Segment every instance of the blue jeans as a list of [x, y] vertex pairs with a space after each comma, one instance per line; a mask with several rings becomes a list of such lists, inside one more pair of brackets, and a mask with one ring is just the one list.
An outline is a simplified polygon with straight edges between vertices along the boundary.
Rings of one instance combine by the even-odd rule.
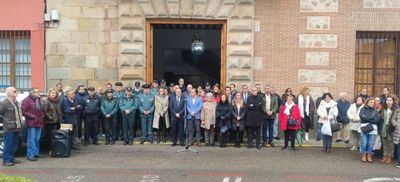
[[273, 140], [274, 124], [274, 120], [276, 119], [264, 119], [263, 124], [262, 132], [263, 136], [263, 142], [266, 143], [271, 143]]
[[317, 127], [318, 125], [317, 130], [317, 139], [321, 139], [322, 138], [321, 129], [323, 124], [321, 123], [317, 123]]
[[278, 130], [279, 118], [279, 114], [276, 114], [276, 116], [274, 120], [274, 125], [272, 126], [274, 126], [273, 130], [274, 128], [273, 133], [273, 137], [275, 137], [273, 138], [278, 137]]
[[361, 133], [361, 148], [360, 150], [361, 154], [373, 154], [373, 146], [375, 141], [376, 135], [372, 134], [365, 134]]
[[5, 132], [4, 135], [4, 140], [3, 157], [3, 163], [12, 162], [14, 161], [14, 155], [17, 148], [18, 142], [18, 136], [19, 132]]
[[141, 115], [141, 128], [142, 132], [141, 141], [143, 142], [147, 140], [147, 141], [151, 142], [153, 141], [152, 134], [152, 130], [153, 118], [151, 113], [149, 116], [147, 116]]
[[40, 142], [39, 142], [41, 135], [41, 128], [37, 128], [36, 127], [32, 128], [27, 128], [28, 133], [27, 140], [27, 156], [28, 158], [32, 158], [39, 155], [40, 151]]

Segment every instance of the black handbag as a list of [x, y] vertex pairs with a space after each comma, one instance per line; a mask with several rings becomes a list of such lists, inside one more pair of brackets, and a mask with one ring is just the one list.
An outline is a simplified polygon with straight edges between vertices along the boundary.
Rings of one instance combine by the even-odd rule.
[[337, 132], [341, 130], [341, 125], [338, 123], [332, 123], [331, 126], [331, 131], [333, 132]]
[[298, 121], [294, 119], [290, 118], [287, 120], [287, 126], [290, 127], [294, 127], [298, 126]]
[[360, 128], [362, 132], [362, 133], [367, 134], [374, 130], [373, 125], [371, 124], [369, 124], [365, 126]]
[[389, 123], [388, 129], [388, 133], [393, 133], [395, 131], [396, 127], [394, 125], [390, 124]]

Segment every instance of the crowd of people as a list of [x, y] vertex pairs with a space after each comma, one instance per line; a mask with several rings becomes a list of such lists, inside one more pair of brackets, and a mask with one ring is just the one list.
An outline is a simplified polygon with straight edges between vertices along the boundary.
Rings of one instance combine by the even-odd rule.
[[[33, 162], [44, 156], [40, 155], [40, 141], [42, 130], [45, 134], [44, 139], [51, 144], [51, 131], [60, 129], [60, 124], [64, 123], [72, 125], [73, 136], [72, 149], [79, 150], [81, 145], [99, 145], [99, 136], [105, 136], [105, 145], [114, 145], [117, 140], [121, 140], [124, 145], [133, 145], [139, 126], [141, 129], [140, 144], [147, 142], [165, 143], [170, 139], [173, 146], [179, 145], [186, 146], [197, 145], [226, 147], [228, 143], [233, 143], [235, 147], [241, 147], [247, 133], [247, 148], [261, 148], [267, 146], [276, 147], [274, 140], [280, 140], [279, 133], [283, 132], [284, 144], [282, 151], [296, 151], [295, 144], [302, 146], [303, 140], [310, 141], [310, 133], [316, 123], [316, 141], [322, 140], [322, 152], [331, 152], [334, 133], [338, 134], [335, 142], [344, 142], [352, 145], [351, 150], [360, 152], [360, 161], [372, 163], [373, 151], [377, 149], [383, 150], [383, 158], [380, 162], [387, 164], [393, 163], [396, 149], [400, 154], [400, 111], [396, 95], [391, 94], [388, 88], [383, 88], [383, 94], [377, 97], [369, 97], [366, 88], [354, 99], [354, 103], [350, 102], [346, 93], [340, 93], [337, 102], [330, 93], [325, 93], [314, 102], [309, 88], [303, 88], [297, 97], [289, 87], [282, 96], [278, 95], [273, 87], [266, 85], [263, 92], [260, 84], [251, 87], [243, 83], [240, 92], [233, 83], [221, 89], [218, 84], [194, 88], [192, 84], [188, 84], [181, 78], [178, 83], [167, 86], [165, 80], [154, 80], [151, 85], [135, 82], [134, 87], [124, 87], [120, 81], [114, 84], [108, 83], [104, 89], [79, 85], [75, 88], [63, 87], [61, 83], [52, 88], [43, 96], [37, 88], [32, 89], [29, 96], [20, 103], [16, 101], [18, 90], [13, 87], [6, 88], [7, 98], [0, 103], [0, 114], [3, 124], [4, 136], [3, 165], [10, 166], [20, 163], [14, 156], [19, 131], [25, 122], [27, 129], [27, 159]], [[396, 167], [400, 167], [400, 161]]]

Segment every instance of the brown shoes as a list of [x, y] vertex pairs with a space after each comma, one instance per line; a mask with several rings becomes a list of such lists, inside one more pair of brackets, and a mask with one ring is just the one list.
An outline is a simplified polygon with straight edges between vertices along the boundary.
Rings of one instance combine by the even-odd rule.
[[393, 162], [393, 157], [389, 156], [388, 155], [386, 162], [385, 160], [385, 164], [392, 164]]
[[371, 163], [373, 162], [372, 158], [372, 154], [367, 154], [367, 160], [370, 164]]
[[387, 159], [388, 161], [388, 156], [386, 155], [385, 154], [380, 162], [381, 163], [386, 163]]
[[362, 154], [361, 161], [363, 162], [367, 162], [367, 154]]

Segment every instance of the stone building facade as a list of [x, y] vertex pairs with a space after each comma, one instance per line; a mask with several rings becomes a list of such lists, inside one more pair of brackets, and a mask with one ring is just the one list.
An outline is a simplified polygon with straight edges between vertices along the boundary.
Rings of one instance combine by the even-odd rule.
[[227, 20], [227, 28], [226, 83], [272, 84], [281, 93], [289, 86], [298, 93], [301, 88], [306, 86], [311, 88], [314, 95], [319, 95], [323, 92], [329, 91], [336, 95], [341, 92], [355, 93], [354, 86], [355, 68], [355, 43], [357, 31], [400, 31], [400, 24], [397, 20], [400, 16], [400, 2], [396, 0], [289, 0], [282, 1], [273, 0], [47, 0], [47, 10], [59, 10], [61, 22], [57, 25], [50, 25], [46, 30], [46, 83], [48, 89], [63, 79], [64, 85], [75, 85], [79, 83], [95, 86], [103, 86], [106, 82], [121, 80], [128, 83], [135, 80], [146, 81], [146, 20], [150, 18]]

